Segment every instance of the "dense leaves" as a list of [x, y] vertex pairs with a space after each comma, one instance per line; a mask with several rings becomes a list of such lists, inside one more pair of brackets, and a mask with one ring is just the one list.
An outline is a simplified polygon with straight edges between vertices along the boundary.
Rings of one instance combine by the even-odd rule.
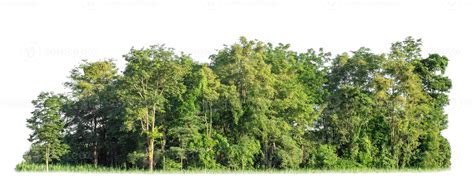
[[126, 67], [121, 75], [112, 60], [92, 62], [85, 61], [71, 72], [70, 81], [65, 83], [71, 92], [63, 96], [43, 92], [34, 102], [35, 108], [32, 118], [28, 120], [28, 127], [33, 130], [31, 137], [32, 145], [30, 151], [25, 154], [25, 161], [36, 163], [53, 161], [65, 164], [91, 164], [95, 166], [110, 167], [172, 170], [181, 169], [296, 169], [301, 168], [320, 169], [373, 168], [444, 168], [450, 166], [450, 147], [448, 142], [440, 133], [447, 128], [447, 117], [443, 109], [449, 102], [448, 94], [452, 85], [450, 79], [444, 75], [449, 59], [438, 54], [431, 54], [423, 58], [421, 52], [422, 41], [408, 37], [405, 41], [393, 43], [389, 53], [376, 54], [366, 47], [333, 57], [322, 49], [316, 50], [311, 49], [301, 53], [291, 50], [288, 44], [275, 45], [241, 37], [237, 43], [225, 46], [210, 57], [210, 64], [195, 62], [191, 57], [161, 45], [138, 49], [133, 48], [125, 55]]
[[27, 127], [33, 130], [33, 132], [30, 136], [29, 141], [32, 142], [31, 150], [25, 155], [25, 159], [35, 162], [45, 161], [46, 166], [46, 170], [48, 170], [48, 164], [54, 160], [59, 160], [68, 150], [68, 145], [64, 144], [62, 140], [65, 123], [63, 119], [63, 113], [62, 108], [64, 104], [65, 100], [63, 96], [57, 95], [51, 92], [42, 92], [37, 99], [32, 102], [35, 108], [35, 109], [32, 113], [32, 117], [27, 120]]

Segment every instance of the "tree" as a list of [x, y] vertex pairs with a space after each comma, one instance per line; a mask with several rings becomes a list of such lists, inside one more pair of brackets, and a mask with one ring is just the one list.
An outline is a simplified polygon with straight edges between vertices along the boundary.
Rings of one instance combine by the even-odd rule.
[[55, 94], [51, 92], [43, 92], [32, 102], [35, 108], [32, 113], [32, 117], [27, 120], [27, 127], [34, 131], [30, 136], [29, 141], [32, 142], [32, 149], [38, 150], [43, 154], [47, 172], [49, 169], [49, 163], [53, 160], [57, 160], [68, 151], [68, 146], [62, 142], [62, 138], [64, 130], [64, 122], [62, 109], [65, 101], [63, 96]]
[[[234, 143], [234, 151], [259, 152], [251, 149], [245, 149], [241, 147], [260, 145], [260, 156], [256, 156], [254, 160], [246, 162], [259, 162], [254, 166], [270, 168], [297, 168], [303, 159], [303, 151], [301, 145], [304, 133], [314, 118], [314, 111], [310, 99], [304, 91], [304, 85], [298, 80], [297, 69], [298, 54], [288, 50], [289, 46], [281, 44], [274, 48], [269, 44], [258, 41], [247, 41], [246, 37], [241, 37], [240, 42], [221, 50], [215, 55], [211, 56], [212, 64], [216, 72], [217, 78], [221, 80], [223, 87], [237, 90], [232, 92], [239, 98], [224, 100], [226, 102], [233, 102], [234, 114], [234, 120], [226, 123], [237, 122], [236, 126], [232, 126], [229, 135], [229, 140]], [[242, 145], [243, 138], [257, 141], [257, 144], [250, 144]]]
[[[259, 141], [264, 141], [261, 136], [257, 141], [256, 137], [262, 135], [261, 131], [268, 130], [265, 125], [270, 122], [268, 117], [270, 105], [275, 94], [275, 90], [273, 84], [275, 79], [271, 71], [271, 66], [265, 62], [264, 58], [265, 52], [265, 44], [261, 42], [247, 41], [245, 37], [241, 37], [240, 42], [229, 47], [224, 48], [215, 55], [211, 56], [212, 64], [215, 68], [216, 74], [223, 84], [238, 99], [232, 97], [224, 102], [232, 102], [231, 106], [237, 110], [232, 111], [234, 113], [234, 121], [238, 124], [230, 126], [231, 129], [227, 130], [228, 136], [234, 152], [232, 156], [236, 157], [244, 155], [247, 158], [253, 158], [240, 163], [243, 168], [248, 164], [254, 162], [253, 157], [260, 151], [252, 149], [256, 145], [260, 145]], [[251, 141], [243, 141], [244, 138]], [[224, 123], [233, 123], [230, 121]], [[267, 162], [271, 161], [268, 158]]]
[[419, 60], [415, 65], [414, 72], [420, 77], [423, 87], [423, 91], [429, 98], [429, 102], [427, 106], [430, 110], [425, 114], [428, 115], [424, 123], [426, 130], [420, 137], [420, 146], [417, 162], [420, 167], [450, 167], [450, 147], [448, 141], [441, 134], [442, 131], [447, 128], [447, 116], [444, 112], [444, 108], [449, 102], [448, 94], [452, 86], [451, 80], [448, 77], [444, 76], [448, 63], [448, 58], [437, 54], [430, 54], [427, 58]]
[[[447, 148], [443, 139], [439, 132], [447, 126], [442, 126], [444, 111], [437, 110], [438, 101], [433, 95], [428, 83], [432, 75], [437, 75], [437, 70], [444, 73], [443, 69], [447, 64], [447, 59], [440, 58], [440, 66], [437, 68], [427, 68], [431, 66], [426, 64], [429, 60], [421, 59], [421, 41], [409, 37], [403, 41], [392, 44], [391, 51], [388, 55], [386, 62], [382, 66], [383, 70], [376, 77], [378, 113], [382, 114], [378, 123], [383, 124], [388, 131], [386, 135], [388, 139], [387, 147], [392, 161], [392, 167], [404, 168], [405, 167], [444, 167], [440, 164], [434, 163], [423, 164], [427, 162], [436, 162], [445, 161], [443, 155], [438, 156], [438, 150], [444, 150]], [[442, 82], [445, 86], [441, 88], [441, 94], [447, 93], [450, 87], [450, 81], [445, 76]], [[429, 58], [435, 57], [440, 55], [431, 55]]]
[[171, 97], [179, 96], [184, 92], [185, 87], [182, 81], [185, 74], [189, 69], [193, 61], [186, 55], [176, 55], [173, 50], [162, 45], [156, 45], [149, 48], [137, 49], [131, 49], [129, 53], [124, 56], [127, 63], [122, 82], [122, 91], [121, 95], [125, 103], [126, 113], [126, 125], [128, 129], [133, 131], [137, 122], [142, 134], [145, 134], [147, 141], [147, 150], [148, 168], [151, 172], [154, 167], [154, 149], [155, 139], [160, 139], [162, 162], [163, 169], [165, 166], [166, 127], [170, 124], [165, 120], [165, 116], [166, 105]]
[[422, 90], [422, 85], [420, 79], [414, 72], [414, 64], [421, 56], [420, 51], [421, 40], [416, 41], [408, 37], [404, 42], [397, 42], [392, 44], [391, 53], [387, 56], [387, 60], [383, 67], [382, 76], [387, 79], [388, 83], [385, 93], [386, 98], [380, 99], [382, 103], [380, 107], [385, 119], [384, 120], [389, 126], [389, 140], [391, 156], [395, 163], [395, 167], [403, 168], [411, 165], [413, 160], [414, 154], [419, 145], [418, 139], [423, 129], [421, 125], [426, 118], [424, 117], [428, 111], [426, 105], [430, 101]]
[[328, 79], [327, 89], [329, 93], [326, 100], [327, 105], [322, 113], [321, 120], [317, 122], [323, 127], [318, 134], [319, 139], [324, 143], [333, 145], [336, 149], [339, 157], [369, 166], [373, 152], [366, 144], [371, 142], [372, 135], [372, 131], [369, 127], [373, 115], [375, 115], [374, 108], [375, 106], [373, 90], [374, 91], [373, 79], [375, 74], [380, 71], [381, 65], [384, 61], [384, 56], [371, 53], [369, 49], [365, 48], [361, 48], [353, 52], [351, 57], [347, 52], [339, 55], [334, 59]]
[[107, 89], [117, 78], [117, 70], [114, 63], [110, 60], [106, 61], [101, 61], [93, 62], [83, 61], [83, 63], [71, 71], [70, 81], [64, 84], [72, 90], [72, 96], [68, 112], [70, 120], [69, 124], [71, 133], [77, 135], [81, 134], [85, 138], [82, 143], [75, 143], [79, 144], [77, 150], [81, 151], [91, 151], [92, 160], [95, 167], [97, 167], [99, 160], [99, 149], [105, 148], [104, 144], [106, 131], [108, 127], [106, 126], [108, 117], [107, 116], [106, 104], [105, 100]]

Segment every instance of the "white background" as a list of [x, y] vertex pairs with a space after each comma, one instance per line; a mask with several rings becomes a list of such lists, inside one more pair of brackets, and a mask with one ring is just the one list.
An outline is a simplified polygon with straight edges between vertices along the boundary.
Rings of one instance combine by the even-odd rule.
[[[241, 0], [219, 1], [215, 0], [165, 1], [141, 0], [136, 1], [110, 0], [98, 2], [91, 0], [74, 1], [0, 0], [0, 194], [82, 194], [86, 193], [125, 194], [192, 193], [221, 194], [273, 193], [283, 194], [316, 193], [413, 194], [473, 194], [474, 136], [472, 127], [473, 119], [473, 70], [472, 65], [473, 43], [473, 2], [466, 0], [435, 0], [423, 2], [388, 0], [381, 1], [347, 0], [297, 1], [267, 0], [263, 1]], [[28, 136], [30, 132], [25, 126], [25, 122], [33, 108], [30, 102], [42, 91], [62, 92], [70, 70], [84, 59], [97, 60], [112, 58], [117, 60], [118, 65], [123, 71], [124, 63], [122, 57], [132, 46], [140, 47], [161, 43], [192, 55], [196, 59], [203, 62], [208, 61], [208, 56], [226, 44], [233, 44], [242, 35], [267, 42], [292, 44], [292, 48], [298, 51], [322, 47], [333, 54], [355, 50], [362, 46], [370, 48], [375, 52], [387, 52], [391, 42], [400, 41], [410, 35], [424, 40], [424, 54], [439, 53], [448, 56], [450, 61], [447, 73], [454, 83], [450, 96], [452, 104], [446, 109], [449, 115], [449, 128], [443, 133], [452, 144], [452, 170], [436, 173], [417, 173], [297, 174], [293, 175], [269, 174], [165, 175], [115, 174], [15, 173], [14, 168], [22, 159], [22, 155], [29, 147]]]

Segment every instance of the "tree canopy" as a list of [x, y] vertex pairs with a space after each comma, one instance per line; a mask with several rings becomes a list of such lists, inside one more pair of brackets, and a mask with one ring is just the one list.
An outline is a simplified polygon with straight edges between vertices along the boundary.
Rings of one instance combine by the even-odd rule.
[[233, 170], [274, 169], [327, 169], [372, 168], [396, 169], [409, 168], [445, 168], [450, 166], [450, 144], [440, 133], [447, 128], [447, 116], [443, 109], [449, 102], [448, 93], [452, 86], [451, 80], [445, 74], [449, 59], [439, 54], [422, 55], [422, 41], [409, 37], [402, 41], [393, 43], [388, 53], [375, 53], [363, 47], [355, 51], [334, 55], [321, 49], [299, 52], [291, 50], [289, 44], [273, 44], [241, 37], [236, 43], [225, 46], [209, 57], [211, 63], [201, 63], [162, 44], [139, 49], [133, 48], [124, 57], [127, 66], [121, 74], [112, 59], [93, 62], [85, 61], [72, 70], [66, 85], [70, 92], [64, 94], [42, 93], [33, 102], [35, 109], [27, 123], [31, 131], [31, 148], [24, 156], [25, 161], [33, 163], [90, 164], [97, 166], [169, 170], [186, 169], [229, 169]]

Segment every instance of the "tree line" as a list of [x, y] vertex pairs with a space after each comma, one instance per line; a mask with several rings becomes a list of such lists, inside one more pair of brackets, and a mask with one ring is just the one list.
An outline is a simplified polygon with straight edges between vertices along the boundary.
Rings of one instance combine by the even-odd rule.
[[449, 59], [438, 54], [421, 55], [422, 41], [408, 37], [404, 41], [393, 43], [388, 53], [377, 54], [364, 47], [354, 51], [333, 56], [322, 49], [297, 52], [290, 49], [290, 45], [266, 43], [241, 37], [237, 43], [225, 46], [209, 57], [211, 63], [201, 63], [162, 44], [139, 49], [133, 48], [123, 56], [126, 62], [126, 69], [120, 74], [113, 60], [106, 60], [91, 62], [85, 60], [71, 71], [65, 86], [69, 89], [67, 93], [42, 92], [33, 102], [34, 110], [26, 125], [33, 131], [29, 139], [32, 143], [29, 151], [24, 154], [24, 161], [31, 163], [60, 164], [105, 166], [112, 167], [172, 170], [181, 169], [229, 169], [234, 170], [265, 169], [324, 169], [369, 168], [397, 169], [408, 168], [445, 168], [450, 166], [450, 144], [440, 133], [447, 128], [447, 117], [443, 108], [449, 103], [448, 94], [452, 82], [445, 74]]

